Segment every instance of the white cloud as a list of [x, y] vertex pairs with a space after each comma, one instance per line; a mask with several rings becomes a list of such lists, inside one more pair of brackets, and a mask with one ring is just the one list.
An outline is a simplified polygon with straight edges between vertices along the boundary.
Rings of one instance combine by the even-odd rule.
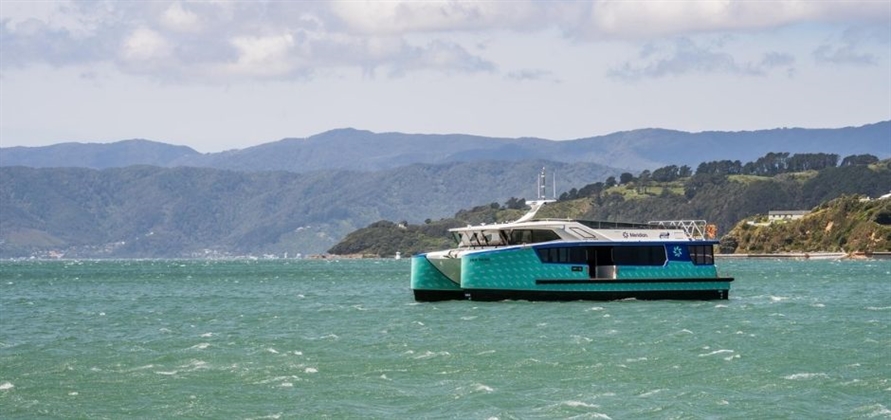
[[527, 1], [505, 2], [433, 1], [412, 2], [408, 1], [368, 1], [332, 2], [331, 9], [334, 14], [345, 22], [351, 30], [363, 33], [380, 34], [402, 34], [412, 32], [425, 32], [487, 29], [509, 27], [518, 28], [533, 23], [535, 4]]
[[230, 42], [239, 52], [237, 62], [228, 67], [232, 73], [253, 76], [282, 76], [294, 70], [296, 66], [296, 58], [292, 52], [296, 42], [291, 34], [284, 34], [275, 36], [259, 37], [234, 37]]
[[123, 42], [121, 51], [121, 55], [124, 60], [128, 62], [141, 61], [150, 61], [162, 59], [166, 59], [171, 53], [171, 46], [164, 36], [157, 32], [147, 28], [141, 27], [133, 31]]
[[181, 3], [178, 2], [173, 4], [165, 10], [161, 18], [161, 22], [164, 27], [179, 32], [197, 32], [201, 30], [199, 16], [195, 13], [189, 10], [184, 9]]
[[[5, 68], [47, 63], [55, 66], [117, 62], [123, 71], [169, 80], [214, 80], [213, 76], [256, 78], [304, 77], [319, 70], [358, 69], [373, 74], [376, 68], [396, 76], [419, 70], [464, 73], [503, 71], [505, 77], [520, 80], [542, 79], [531, 71], [499, 65], [495, 52], [478, 47], [482, 39], [498, 34], [557, 32], [572, 41], [587, 44], [605, 40], [638, 43], [664, 43], [666, 39], [694, 39], [701, 35], [741, 34], [763, 28], [777, 28], [799, 23], [840, 22], [839, 26], [891, 26], [891, 3], [878, 1], [846, 2], [786, 0], [745, 2], [725, 1], [496, 1], [447, 1], [227, 2], [93, 2], [5, 2], [0, 12], [0, 32], [3, 36], [4, 59], [0, 67]], [[675, 44], [672, 52], [648, 59], [640, 58], [614, 67], [613, 75], [629, 78], [657, 77], [694, 71], [752, 73], [763, 72], [772, 61], [764, 61], [764, 66], [742, 62], [723, 49], [710, 46]], [[815, 60], [824, 63], [867, 63], [878, 58], [859, 42], [842, 39], [811, 47]], [[132, 62], [150, 63], [154, 66], [131, 66]]]

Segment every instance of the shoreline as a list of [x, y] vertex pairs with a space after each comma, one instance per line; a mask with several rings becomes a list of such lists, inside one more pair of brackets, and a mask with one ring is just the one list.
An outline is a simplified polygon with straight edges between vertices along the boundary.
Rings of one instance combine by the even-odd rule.
[[758, 258], [779, 258], [783, 259], [788, 258], [808, 260], [853, 260], [876, 259], [891, 259], [891, 252], [883, 251], [870, 253], [860, 252], [847, 253], [843, 252], [798, 252], [776, 253], [761, 253], [739, 254], [714, 254], [715, 259], [735, 259]]

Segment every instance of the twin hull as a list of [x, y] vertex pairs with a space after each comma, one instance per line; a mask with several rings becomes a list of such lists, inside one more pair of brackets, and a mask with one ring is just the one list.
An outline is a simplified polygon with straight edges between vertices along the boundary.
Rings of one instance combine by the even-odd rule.
[[[646, 299], [727, 299], [732, 279], [718, 277], [713, 261], [696, 261], [691, 243], [668, 243], [639, 247], [663, 250], [654, 257], [633, 259], [632, 264], [623, 264], [613, 260], [613, 248], [595, 247], [583, 242], [572, 244], [564, 243], [559, 244], [522, 246], [464, 252], [459, 255], [454, 251], [444, 251], [414, 256], [412, 260], [411, 285], [417, 301], [433, 301], [455, 299], [490, 300], [514, 299], [537, 300], [610, 300], [631, 298]], [[616, 247], [622, 250], [632, 247]]]

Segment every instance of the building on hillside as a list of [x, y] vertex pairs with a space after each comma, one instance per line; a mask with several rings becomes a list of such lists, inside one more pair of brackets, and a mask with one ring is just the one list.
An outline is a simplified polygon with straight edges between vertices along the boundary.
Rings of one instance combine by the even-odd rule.
[[768, 222], [771, 223], [786, 221], [796, 220], [801, 218], [811, 212], [808, 210], [782, 210], [778, 211], [769, 211], [768, 216]]

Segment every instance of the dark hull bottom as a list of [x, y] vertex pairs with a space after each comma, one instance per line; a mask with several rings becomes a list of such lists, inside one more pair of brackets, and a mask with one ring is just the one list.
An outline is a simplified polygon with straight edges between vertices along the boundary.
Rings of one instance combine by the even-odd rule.
[[607, 291], [585, 292], [578, 291], [566, 292], [518, 290], [494, 290], [485, 290], [439, 291], [433, 290], [414, 290], [415, 301], [428, 302], [452, 300], [495, 301], [504, 300], [552, 301], [568, 301], [587, 300], [604, 301], [628, 299], [649, 300], [725, 300], [729, 298], [729, 290], [688, 290], [666, 291]]
[[481, 301], [516, 300], [543, 301], [565, 301], [588, 300], [606, 301], [627, 299], [650, 300], [726, 300], [729, 296], [729, 290], [697, 290], [655, 291], [607, 291], [585, 292], [579, 291], [565, 292], [518, 290], [466, 290], [470, 300]]
[[450, 300], [466, 300], [467, 298], [464, 290], [451, 290], [447, 291], [433, 290], [413, 290], [415, 300], [421, 302], [430, 302]]

